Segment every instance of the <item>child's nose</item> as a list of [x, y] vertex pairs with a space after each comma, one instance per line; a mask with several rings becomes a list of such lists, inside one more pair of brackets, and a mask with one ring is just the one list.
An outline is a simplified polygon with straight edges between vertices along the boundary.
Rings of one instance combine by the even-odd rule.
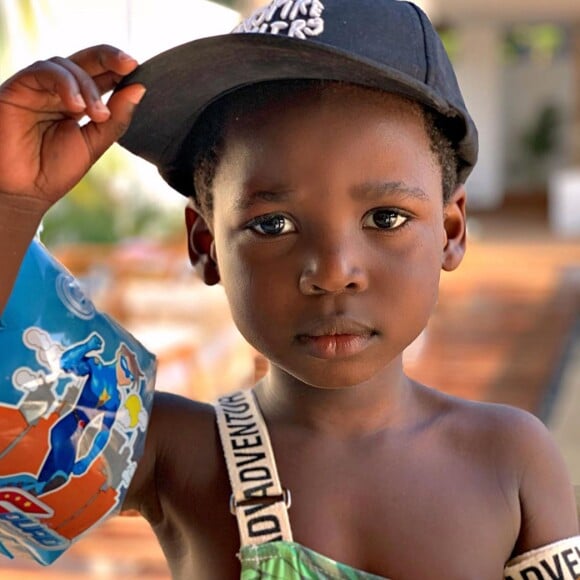
[[352, 293], [363, 292], [368, 286], [368, 280], [360, 244], [348, 237], [343, 236], [337, 237], [322, 236], [317, 240], [309, 244], [309, 248], [299, 283], [300, 290], [303, 294], [310, 295]]

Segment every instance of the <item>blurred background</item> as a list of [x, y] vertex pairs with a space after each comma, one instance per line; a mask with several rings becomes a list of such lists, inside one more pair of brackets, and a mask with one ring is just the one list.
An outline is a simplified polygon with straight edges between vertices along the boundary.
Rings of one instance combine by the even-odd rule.
[[[453, 61], [468, 106], [480, 130], [480, 162], [469, 182], [469, 250], [460, 270], [442, 277], [440, 301], [428, 328], [406, 352], [406, 369], [411, 376], [436, 388], [467, 398], [512, 404], [538, 415], [551, 429], [564, 454], [575, 484], [580, 484], [580, 316], [580, 4], [575, 0], [424, 0], [419, 3], [435, 22]], [[183, 221], [183, 200], [166, 186], [153, 168], [115, 145], [98, 163], [82, 182], [46, 216], [42, 238], [52, 252], [79, 278], [99, 308], [112, 314], [160, 358], [157, 387], [209, 402], [222, 392], [249, 385], [266, 370], [266, 363], [247, 345], [233, 326], [222, 289], [204, 287], [188, 266]], [[167, 48], [198, 37], [227, 32], [262, 2], [251, 0], [232, 0], [215, 3], [199, 0], [0, 0], [0, 81], [36, 59], [69, 54], [92, 44], [110, 43], [143, 60]], [[10, 580], [43, 579], [169, 578], [163, 556], [147, 523], [138, 516], [116, 517], [78, 543], [52, 567], [44, 570], [29, 562], [0, 560], [0, 578]]]

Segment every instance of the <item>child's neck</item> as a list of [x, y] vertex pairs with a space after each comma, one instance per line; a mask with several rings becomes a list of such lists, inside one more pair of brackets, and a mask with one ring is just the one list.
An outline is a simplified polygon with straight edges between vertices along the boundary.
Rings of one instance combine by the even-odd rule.
[[293, 425], [313, 431], [339, 437], [364, 437], [387, 429], [401, 426], [409, 416], [413, 389], [413, 383], [402, 371], [401, 360], [393, 362], [381, 375], [361, 384], [343, 388], [318, 388], [305, 384], [275, 367], [256, 385], [255, 390], [262, 411], [267, 421], [280, 424]]

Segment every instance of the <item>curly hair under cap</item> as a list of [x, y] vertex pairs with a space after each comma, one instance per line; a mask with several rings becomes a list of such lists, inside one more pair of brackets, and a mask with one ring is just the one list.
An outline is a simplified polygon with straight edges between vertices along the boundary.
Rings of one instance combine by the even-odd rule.
[[[213, 183], [225, 146], [225, 135], [227, 126], [233, 115], [241, 116], [280, 98], [308, 90], [317, 90], [321, 92], [338, 87], [350, 87], [359, 91], [361, 87], [333, 81], [315, 80], [290, 80], [259, 83], [239, 89], [222, 97], [213, 103], [201, 114], [184, 146], [190, 164], [193, 183], [192, 199], [201, 212], [211, 218], [213, 209]], [[437, 113], [409, 99], [403, 99], [418, 109], [423, 119], [431, 150], [442, 171], [443, 202], [448, 201], [458, 185], [458, 159], [451, 142], [447, 137], [444, 130], [444, 121]], [[382, 94], [380, 90], [363, 88], [377, 94]]]

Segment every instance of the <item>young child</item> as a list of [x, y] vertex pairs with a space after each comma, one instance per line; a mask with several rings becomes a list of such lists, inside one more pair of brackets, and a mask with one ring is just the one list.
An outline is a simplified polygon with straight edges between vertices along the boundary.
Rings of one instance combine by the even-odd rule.
[[[21, 260], [43, 214], [79, 180], [101, 153], [124, 133], [121, 144], [154, 163], [171, 186], [189, 197], [186, 219], [191, 260], [208, 284], [223, 283], [237, 327], [270, 362], [270, 372], [250, 391], [223, 397], [216, 407], [161, 393], [156, 394], [145, 452], [123, 505], [141, 511], [155, 530], [175, 578], [301, 578], [483, 579], [580, 577], [580, 546], [573, 493], [561, 458], [545, 427], [531, 415], [511, 407], [462, 401], [417, 383], [404, 374], [401, 354], [425, 326], [436, 301], [440, 271], [456, 269], [465, 252], [465, 181], [477, 158], [477, 134], [440, 41], [424, 14], [412, 4], [391, 0], [274, 0], [228, 35], [197, 41], [166, 52], [141, 66], [114, 48], [103, 46], [33, 64], [0, 87], [0, 228], [3, 270], [0, 309], [6, 303]], [[509, 559], [544, 546], [542, 550], [504, 570]], [[114, 87], [118, 88], [105, 107], [100, 96]], [[92, 120], [82, 127], [76, 122], [85, 114]]]

